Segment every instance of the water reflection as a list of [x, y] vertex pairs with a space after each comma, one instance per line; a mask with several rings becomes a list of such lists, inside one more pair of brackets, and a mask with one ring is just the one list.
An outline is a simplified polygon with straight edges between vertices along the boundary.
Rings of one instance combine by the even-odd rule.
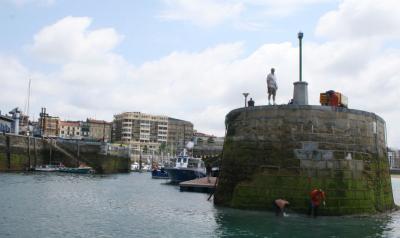
[[[319, 217], [315, 219], [292, 213], [288, 217], [280, 218], [269, 212], [249, 211], [217, 207], [207, 200], [208, 195], [188, 192], [180, 192], [178, 187], [166, 185], [162, 181], [152, 180], [148, 174], [91, 175], [81, 175], [54, 173], [50, 174], [30, 173], [13, 174], [0, 174], [0, 222], [0, 237], [189, 237], [376, 237], [400, 237], [400, 212], [370, 217]], [[400, 179], [392, 179], [395, 201], [400, 197]]]
[[218, 225], [216, 233], [220, 237], [400, 237], [400, 212], [396, 212], [391, 214], [381, 215], [370, 217], [319, 217], [315, 219], [302, 215], [293, 214], [286, 217], [277, 217], [272, 213], [268, 212], [248, 211], [243, 211], [223, 208], [219, 208], [215, 218]]
[[[340, 217], [319, 217], [315, 219], [304, 215], [290, 213], [289, 217], [275, 217], [274, 213], [255, 211], [246, 211], [234, 209], [222, 208], [218, 207], [216, 215], [217, 229], [215, 233], [220, 237], [400, 237], [400, 211], [397, 212], [366, 217], [356, 217], [352, 216]], [[400, 196], [400, 179], [393, 177], [392, 182], [395, 202], [398, 203]]]

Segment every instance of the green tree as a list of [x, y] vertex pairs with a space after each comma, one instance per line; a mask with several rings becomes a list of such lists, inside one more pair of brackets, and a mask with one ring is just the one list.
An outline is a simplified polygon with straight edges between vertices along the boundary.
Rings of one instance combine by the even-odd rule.
[[143, 148], [143, 153], [146, 154], [148, 153], [148, 148], [146, 144]]
[[167, 147], [167, 146], [166, 142], [162, 142], [159, 147], [159, 152], [161, 155], [161, 152], [165, 152]]

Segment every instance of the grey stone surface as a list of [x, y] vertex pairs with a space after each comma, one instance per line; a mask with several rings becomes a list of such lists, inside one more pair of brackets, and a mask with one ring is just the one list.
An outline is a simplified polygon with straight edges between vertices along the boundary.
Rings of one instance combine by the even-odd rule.
[[[227, 134], [225, 141], [219, 184], [214, 201], [218, 204], [222, 204], [240, 207], [249, 207], [266, 206], [259, 200], [269, 200], [283, 194], [292, 199], [294, 208], [304, 209], [304, 195], [309, 192], [310, 187], [320, 187], [326, 189], [332, 205], [326, 212], [330, 214], [358, 213], [390, 210], [394, 206], [388, 169], [385, 135], [385, 123], [383, 119], [373, 113], [351, 109], [309, 105], [280, 105], [276, 106], [257, 106], [253, 108], [242, 108], [231, 111], [226, 117]], [[372, 127], [373, 122], [377, 125], [375, 134]], [[365, 203], [361, 204], [357, 199], [364, 199]], [[350, 152], [352, 159], [345, 159]], [[260, 195], [260, 191], [269, 191], [261, 193], [266, 195]], [[368, 191], [358, 193], [359, 190]]]
[[298, 105], [308, 105], [308, 83], [303, 81], [299, 81], [294, 83], [293, 102], [293, 104]]

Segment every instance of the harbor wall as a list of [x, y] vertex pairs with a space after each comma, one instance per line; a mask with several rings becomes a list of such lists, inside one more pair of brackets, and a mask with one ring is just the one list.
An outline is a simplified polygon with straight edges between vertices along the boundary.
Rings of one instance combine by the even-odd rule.
[[54, 140], [8, 134], [0, 134], [0, 171], [25, 171], [38, 166], [49, 164], [57, 164], [61, 163], [68, 167], [75, 167], [79, 165], [79, 162], [83, 162], [95, 169], [96, 173], [106, 173], [129, 172], [130, 166], [130, 159], [127, 157], [112, 155], [108, 154], [102, 150], [102, 146], [93, 144], [88, 144], [81, 142], [70, 142], [64, 141], [62, 142]]
[[214, 200], [216, 204], [240, 208], [259, 209], [272, 209], [272, 202], [279, 197], [289, 200], [291, 209], [301, 212], [306, 212], [309, 205], [309, 195], [312, 189], [321, 188], [326, 192], [327, 200], [327, 206], [320, 209], [321, 214], [336, 215], [373, 213], [387, 211], [395, 208], [392, 191], [386, 147], [386, 132], [385, 121], [375, 114], [357, 110], [324, 106], [294, 105], [283, 105], [279, 106], [263, 106], [242, 108], [231, 111], [226, 117], [226, 124], [227, 132], [225, 140], [219, 181]]
[[130, 159], [127, 154], [119, 155], [116, 153], [111, 154], [104, 151], [104, 147], [100, 146], [95, 143], [82, 143], [78, 141], [71, 142], [65, 141], [62, 143], [57, 143], [58, 146], [70, 153], [75, 155], [75, 157], [79, 159], [79, 161], [85, 162], [96, 170], [96, 172], [103, 173], [128, 172], [130, 172], [130, 167], [131, 163]]
[[39, 138], [11, 135], [0, 135], [0, 171], [23, 171], [33, 167], [48, 163], [50, 156], [50, 147]]

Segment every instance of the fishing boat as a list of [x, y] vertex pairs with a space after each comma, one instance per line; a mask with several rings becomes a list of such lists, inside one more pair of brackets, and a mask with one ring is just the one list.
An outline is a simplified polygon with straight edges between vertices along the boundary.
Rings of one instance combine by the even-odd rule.
[[71, 168], [67, 167], [66, 167], [59, 168], [58, 172], [72, 173], [83, 174], [87, 174], [94, 173], [94, 170], [90, 167], [81, 167]]
[[165, 171], [168, 173], [171, 183], [178, 183], [198, 178], [206, 177], [206, 171], [204, 163], [201, 158], [195, 158], [191, 156], [187, 155], [186, 149], [184, 149], [182, 153], [175, 159], [175, 163], [170, 167], [165, 167]]

